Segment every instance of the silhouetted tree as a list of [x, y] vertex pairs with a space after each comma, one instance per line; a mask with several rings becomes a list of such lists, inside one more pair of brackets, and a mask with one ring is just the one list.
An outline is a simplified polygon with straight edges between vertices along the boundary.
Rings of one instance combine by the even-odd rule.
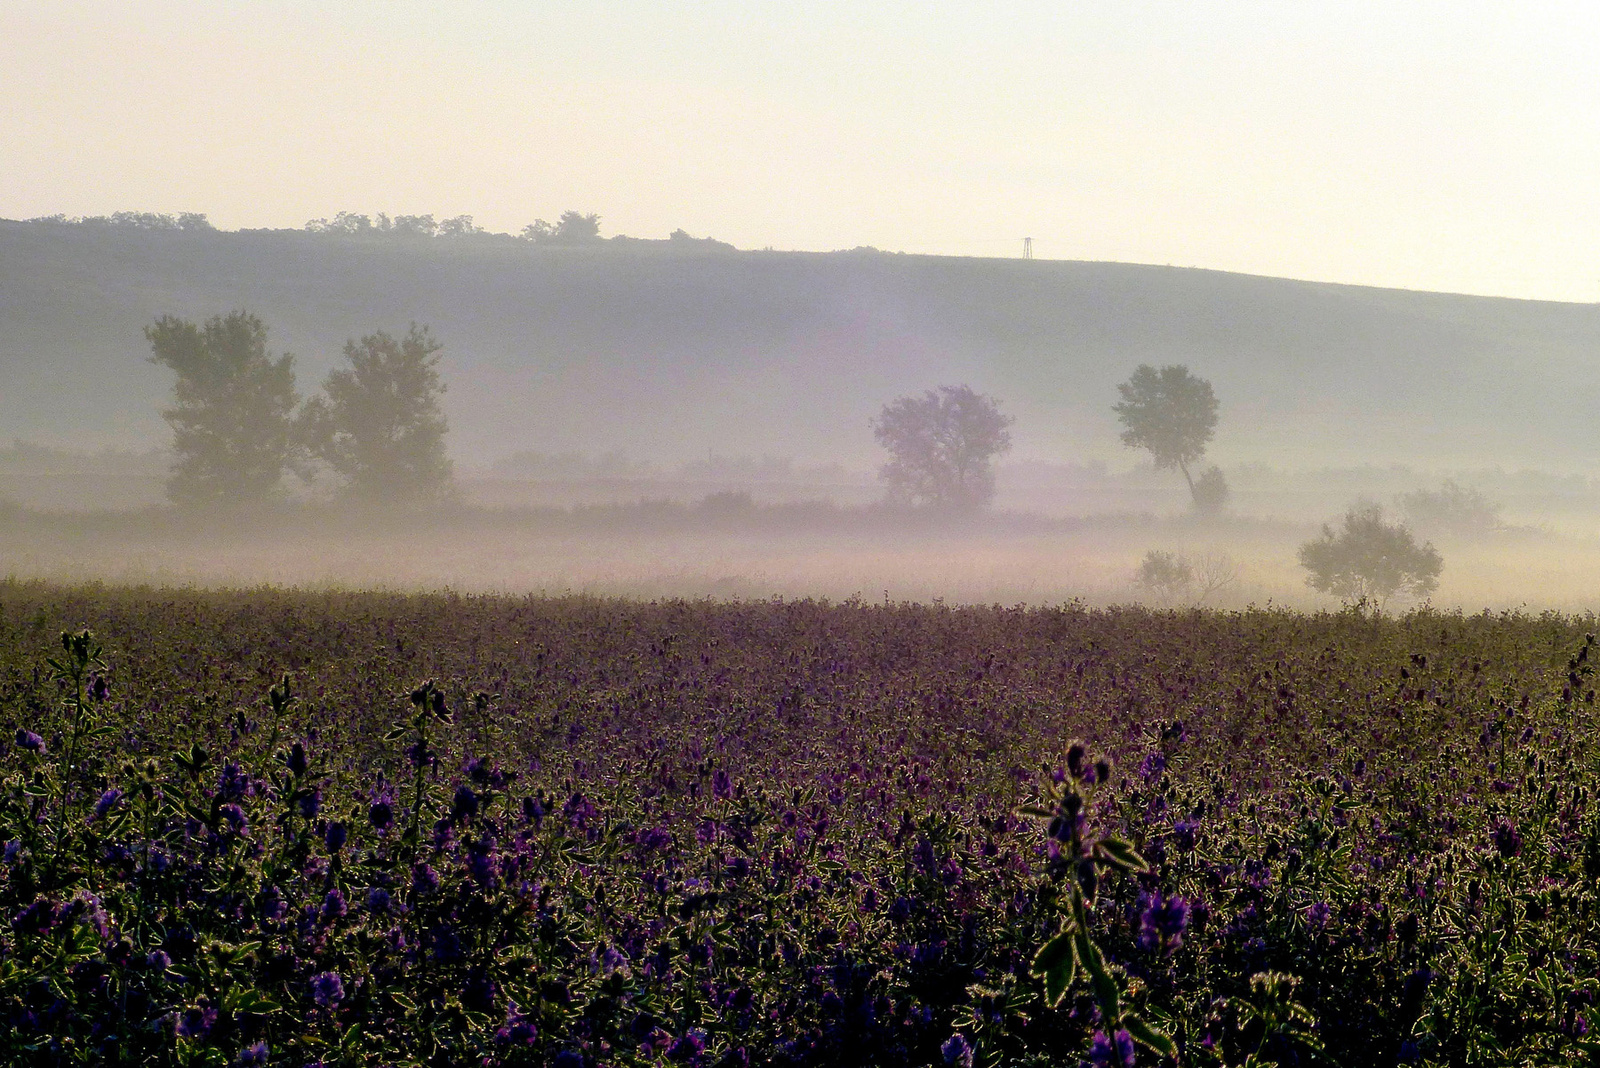
[[879, 472], [892, 502], [959, 510], [980, 508], [993, 499], [995, 484], [992, 460], [1012, 447], [1008, 428], [1013, 420], [1000, 411], [997, 401], [963, 386], [942, 386], [919, 397], [902, 397], [887, 405], [872, 423], [876, 440], [890, 452], [890, 460]]
[[1199, 483], [1191, 476], [1189, 466], [1200, 459], [1214, 434], [1218, 416], [1218, 403], [1209, 382], [1193, 376], [1184, 365], [1170, 365], [1157, 369], [1149, 365], [1139, 365], [1127, 381], [1117, 387], [1122, 399], [1113, 408], [1123, 426], [1122, 441], [1127, 447], [1148, 449], [1158, 470], [1179, 469], [1184, 476], [1197, 511], [1220, 511], [1228, 496], [1226, 484], [1219, 469], [1213, 468], [1203, 475]]
[[1380, 611], [1395, 594], [1424, 597], [1435, 590], [1443, 565], [1442, 557], [1430, 542], [1420, 546], [1404, 524], [1386, 522], [1381, 507], [1375, 504], [1350, 508], [1339, 531], [1325, 524], [1320, 538], [1300, 546], [1299, 561], [1308, 572], [1307, 585], [1359, 605], [1369, 604]]
[[175, 405], [161, 412], [174, 431], [175, 462], [166, 488], [173, 501], [189, 504], [252, 502], [270, 497], [278, 490], [283, 472], [295, 460], [294, 411], [299, 401], [291, 354], [272, 359], [266, 351], [267, 328], [257, 317], [242, 310], [209, 319], [202, 325], [165, 315], [144, 331], [153, 351], [150, 360], [176, 372]]
[[343, 351], [350, 368], [332, 371], [323, 384], [323, 396], [309, 400], [301, 416], [302, 433], [309, 449], [345, 480], [349, 494], [369, 499], [402, 500], [436, 496], [448, 487], [453, 472], [443, 444], [448, 424], [438, 401], [445, 389], [436, 367], [441, 346], [425, 327], [412, 326], [400, 340], [381, 331], [347, 343]]
[[594, 243], [600, 241], [599, 231], [600, 215], [592, 213], [586, 214], [570, 210], [563, 213], [554, 225], [542, 219], [524, 228], [522, 236], [539, 244], [576, 245]]

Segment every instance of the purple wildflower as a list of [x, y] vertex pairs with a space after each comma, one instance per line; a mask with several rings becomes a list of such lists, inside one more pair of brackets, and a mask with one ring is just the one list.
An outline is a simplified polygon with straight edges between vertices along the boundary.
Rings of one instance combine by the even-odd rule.
[[464, 784], [458, 786], [453, 797], [450, 818], [456, 822], [476, 816], [479, 810], [479, 796], [468, 786]]
[[437, 873], [428, 865], [424, 863], [415, 866], [413, 870], [413, 887], [420, 896], [427, 896], [437, 891], [441, 885], [441, 881]]
[[15, 743], [18, 748], [41, 754], [45, 752], [45, 743], [41, 736], [20, 727], [16, 732]]
[[280, 889], [275, 885], [270, 885], [263, 890], [257, 907], [261, 919], [272, 921], [280, 920], [287, 914], [288, 906]]
[[306, 774], [309, 766], [306, 752], [302, 743], [296, 742], [292, 746], [290, 751], [285, 761], [286, 766], [292, 775], [298, 777]]
[[345, 990], [340, 975], [335, 971], [326, 971], [313, 977], [311, 984], [313, 998], [316, 1004], [325, 1008], [335, 1008], [345, 995]]
[[1519, 855], [1522, 847], [1522, 839], [1514, 824], [1504, 819], [1497, 821], [1492, 831], [1492, 836], [1494, 844], [1501, 857], [1508, 858]]
[[220, 806], [217, 813], [235, 832], [242, 835], [247, 832], [247, 823], [245, 815], [240, 806], [231, 803]]
[[1080, 776], [1087, 750], [1081, 743], [1073, 743], [1069, 748], [1067, 756], [1067, 769], [1075, 777]]
[[199, 1038], [205, 1036], [216, 1023], [218, 1016], [217, 1010], [208, 1004], [186, 1008], [179, 1014], [176, 1023], [176, 1031], [179, 1036], [187, 1038]]
[[255, 1043], [241, 1051], [236, 1061], [239, 1068], [260, 1068], [268, 1064], [269, 1052], [267, 1043], [263, 1040]]
[[1331, 909], [1327, 902], [1319, 901], [1307, 907], [1304, 911], [1304, 916], [1308, 925], [1314, 929], [1320, 929], [1326, 927], [1331, 917]]
[[322, 922], [326, 924], [343, 917], [348, 913], [348, 905], [346, 897], [339, 888], [334, 887], [326, 893], [320, 914]]
[[45, 897], [39, 897], [16, 916], [12, 921], [13, 929], [22, 934], [42, 935], [53, 927], [57, 918], [55, 904]]
[[326, 828], [324, 838], [325, 845], [329, 853], [338, 853], [346, 843], [348, 831], [345, 825], [341, 822], [331, 822]]
[[315, 819], [320, 812], [322, 801], [322, 796], [320, 788], [314, 788], [298, 796], [296, 807], [301, 817], [309, 821]]
[[123, 796], [123, 792], [119, 788], [111, 787], [104, 792], [94, 806], [91, 815], [86, 822], [92, 822], [103, 819], [118, 803]]
[[1096, 1032], [1089, 1053], [1089, 1064], [1097, 1068], [1135, 1068], [1135, 1053], [1132, 1038], [1128, 1031], [1119, 1029], [1109, 1038], [1104, 1032]]
[[163, 973], [171, 967], [172, 961], [169, 955], [163, 951], [158, 949], [150, 952], [146, 958], [146, 965], [150, 970]]
[[1169, 955], [1182, 945], [1182, 935], [1188, 924], [1190, 908], [1188, 902], [1179, 897], [1163, 899], [1159, 894], [1142, 898], [1146, 906], [1140, 917], [1139, 944], [1148, 950], [1160, 952], [1164, 956]]
[[531, 1019], [521, 1013], [516, 1003], [512, 1001], [508, 1005], [505, 1025], [496, 1031], [495, 1037], [498, 1042], [514, 1045], [531, 1045], [535, 1042], [538, 1032], [537, 1028]]
[[219, 777], [218, 786], [218, 796], [225, 801], [236, 800], [254, 793], [254, 789], [247, 773], [236, 763], [228, 762], [224, 767]]
[[86, 688], [88, 697], [93, 701], [98, 702], [104, 701], [109, 695], [109, 683], [103, 675], [96, 673], [90, 677]]
[[940, 1049], [944, 1064], [953, 1068], [971, 1068], [973, 1062], [974, 1050], [964, 1035], [957, 1032], [942, 1044]]
[[388, 830], [394, 823], [394, 810], [391, 797], [385, 792], [375, 797], [369, 809], [368, 817], [373, 828], [381, 832]]
[[705, 1033], [697, 1029], [690, 1029], [673, 1043], [668, 1051], [668, 1057], [675, 1062], [697, 1064], [703, 1056], [705, 1048]]
[[380, 887], [372, 887], [368, 892], [366, 899], [366, 908], [375, 915], [386, 915], [392, 907], [392, 897], [387, 889]]

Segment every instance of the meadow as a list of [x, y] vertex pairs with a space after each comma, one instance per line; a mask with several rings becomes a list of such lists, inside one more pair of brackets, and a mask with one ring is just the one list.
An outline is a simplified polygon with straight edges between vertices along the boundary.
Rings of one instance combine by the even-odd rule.
[[937, 1065], [1592, 1064], [1600, 851], [1589, 619], [1553, 614], [1359, 613], [966, 607], [852, 600], [730, 602], [66, 586], [0, 582], [0, 1046], [8, 1063], [171, 1064]]

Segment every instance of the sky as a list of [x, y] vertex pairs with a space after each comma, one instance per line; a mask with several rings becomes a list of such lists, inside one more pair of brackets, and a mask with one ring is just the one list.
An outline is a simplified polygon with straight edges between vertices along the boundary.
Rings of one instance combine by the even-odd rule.
[[662, 238], [677, 228], [747, 248], [834, 249], [868, 245], [895, 252], [1019, 256], [1026, 236], [1040, 258], [1169, 264], [1348, 283], [1583, 302], [1600, 300], [1600, 5], [1587, 3], [1056, 0], [1037, 3], [837, 3], [458, 0], [450, 4], [337, 0], [101, 3], [0, 0], [0, 218], [197, 210], [222, 228], [293, 227], [340, 212], [474, 216], [479, 225], [510, 232], [568, 209], [600, 213], [603, 233]]

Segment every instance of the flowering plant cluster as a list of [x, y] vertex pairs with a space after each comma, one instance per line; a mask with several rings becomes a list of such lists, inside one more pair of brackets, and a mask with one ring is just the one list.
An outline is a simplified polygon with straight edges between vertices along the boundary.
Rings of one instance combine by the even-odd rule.
[[0, 584], [0, 1053], [7, 1063], [274, 1065], [943, 1065], [1588, 1064], [1600, 1051], [1588, 1035], [1600, 972], [1600, 835], [1588, 639], [1570, 619], [1415, 614], [1397, 619], [805, 604], [710, 604], [70, 590]]

